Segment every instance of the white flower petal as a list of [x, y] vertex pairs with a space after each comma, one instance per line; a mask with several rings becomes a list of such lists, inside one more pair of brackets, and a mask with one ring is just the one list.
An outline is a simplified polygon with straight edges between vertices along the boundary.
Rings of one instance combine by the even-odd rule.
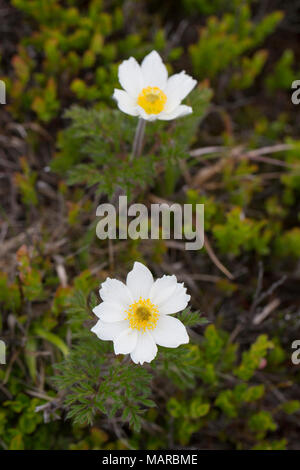
[[139, 110], [136, 103], [136, 100], [125, 91], [123, 90], [115, 89], [114, 92], [113, 97], [117, 102], [119, 109], [125, 113], [130, 115], [135, 116], [139, 115]]
[[126, 283], [134, 299], [137, 300], [141, 297], [144, 299], [150, 298], [149, 297], [150, 290], [153, 284], [153, 278], [152, 274], [148, 268], [141, 263], [135, 261], [132, 271], [128, 272]]
[[165, 315], [176, 313], [185, 309], [190, 299], [190, 295], [186, 295], [186, 289], [183, 283], [181, 284], [178, 283], [176, 288], [171, 297], [158, 305], [159, 313]]
[[191, 107], [189, 106], [184, 105], [180, 105], [177, 107], [172, 111], [168, 113], [169, 112], [164, 111], [161, 113], [157, 115], [157, 119], [164, 120], [171, 120], [177, 118], [182, 117], [186, 115], [190, 114], [193, 112]]
[[176, 318], [169, 316], [165, 315], [161, 315], [157, 323], [156, 327], [151, 333], [155, 341], [158, 345], [171, 348], [175, 348], [182, 344], [185, 344], [189, 342], [189, 338], [185, 327], [181, 321]]
[[172, 76], [168, 79], [165, 91], [167, 98], [167, 100], [164, 111], [168, 113], [174, 110], [181, 102], [192, 90], [198, 82], [188, 75], [183, 71], [182, 73], [176, 74]]
[[127, 315], [124, 308], [119, 304], [105, 301], [98, 305], [93, 309], [93, 313], [98, 316], [98, 317], [101, 321], [111, 323], [113, 322], [125, 320], [125, 319]]
[[106, 301], [119, 304], [126, 310], [127, 308], [133, 301], [131, 294], [127, 286], [119, 280], [107, 278], [105, 282], [101, 284], [101, 288], [99, 292], [101, 297], [103, 301]]
[[131, 358], [136, 364], [140, 363], [141, 365], [145, 362], [151, 362], [155, 357], [157, 353], [157, 347], [153, 338], [151, 334], [147, 331], [143, 332], [138, 333], [137, 343], [135, 349], [131, 353]]
[[150, 298], [153, 303], [157, 305], [162, 303], [170, 298], [175, 291], [177, 284], [177, 279], [175, 275], [170, 276], [164, 275], [163, 277], [156, 280], [152, 286], [150, 293]]
[[138, 334], [137, 331], [130, 328], [128, 328], [119, 335], [114, 341], [114, 348], [115, 354], [127, 354], [132, 352], [135, 347], [136, 347]]
[[97, 335], [99, 339], [104, 340], [110, 340], [114, 341], [122, 332], [128, 328], [128, 321], [123, 321], [111, 323], [105, 323], [100, 320], [91, 329], [91, 331]]
[[128, 92], [133, 98], [137, 98], [138, 94], [139, 94], [143, 87], [143, 78], [141, 68], [137, 62], [132, 56], [129, 59], [122, 62], [119, 67], [118, 72], [119, 81], [124, 90]]
[[154, 121], [158, 119], [159, 119], [160, 114], [150, 114], [146, 113], [146, 112], [142, 107], [138, 105], [137, 108], [138, 108], [139, 116], [143, 119], [147, 121]]
[[143, 60], [141, 65], [141, 69], [143, 77], [144, 84], [142, 85], [145, 87], [150, 86], [154, 87], [158, 87], [163, 90], [166, 86], [167, 83], [168, 73], [165, 65], [164, 65], [160, 56], [156, 51], [152, 51], [151, 53], [146, 56]]

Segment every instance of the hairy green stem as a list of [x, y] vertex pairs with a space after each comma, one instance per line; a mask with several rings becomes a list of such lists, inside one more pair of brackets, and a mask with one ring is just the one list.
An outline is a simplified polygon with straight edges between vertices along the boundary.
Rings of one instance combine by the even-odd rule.
[[139, 119], [138, 124], [136, 130], [133, 144], [132, 155], [132, 159], [137, 158], [140, 156], [142, 150], [144, 137], [146, 121], [144, 119], [140, 118]]

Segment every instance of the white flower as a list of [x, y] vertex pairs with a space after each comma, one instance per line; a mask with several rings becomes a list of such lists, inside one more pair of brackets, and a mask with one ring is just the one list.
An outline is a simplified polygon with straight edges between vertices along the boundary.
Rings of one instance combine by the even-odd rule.
[[192, 108], [185, 105], [181, 105], [181, 101], [188, 95], [198, 82], [189, 76], [183, 71], [168, 78], [168, 72], [160, 56], [156, 51], [153, 51], [143, 59], [141, 67], [133, 57], [123, 61], [119, 67], [119, 81], [124, 90], [115, 89], [113, 97], [117, 102], [119, 109], [127, 114], [134, 116], [138, 116], [146, 120], [151, 121], [158, 119], [165, 120], [171, 120], [192, 113]]
[[177, 319], [170, 315], [180, 311], [186, 307], [190, 299], [183, 284], [177, 282], [176, 276], [164, 276], [154, 282], [153, 277], [149, 269], [139, 262], [135, 262], [133, 269], [127, 276], [126, 285], [119, 280], [107, 278], [101, 286], [100, 295], [103, 301], [92, 310], [99, 319], [95, 326], [91, 330], [102, 340], [113, 340], [115, 354], [130, 354], [132, 360], [137, 363], [151, 362], [157, 354], [157, 344], [164, 347], [175, 348], [182, 344], [188, 343], [189, 339], [185, 326]]

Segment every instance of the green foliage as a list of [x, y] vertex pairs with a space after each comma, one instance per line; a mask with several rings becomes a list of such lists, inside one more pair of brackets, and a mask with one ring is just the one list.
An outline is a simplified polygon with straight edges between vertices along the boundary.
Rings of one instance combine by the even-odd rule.
[[292, 82], [299, 76], [295, 72], [292, 67], [294, 63], [294, 54], [292, 50], [286, 49], [276, 64], [271, 75], [267, 76], [265, 81], [267, 89], [272, 93], [279, 89], [290, 90]]
[[122, 450], [127, 449], [126, 444], [121, 440], [111, 441], [108, 433], [103, 430], [96, 427], [89, 428], [88, 431], [86, 428], [74, 427], [74, 433], [78, 442], [70, 444], [69, 449], [72, 450]]
[[[235, 0], [229, 3], [225, 0], [215, 0], [211, 1], [207, 0], [182, 0], [183, 5], [189, 13], [201, 13], [205, 15], [234, 10], [242, 3], [241, 0]], [[249, 4], [252, 2], [248, 2]]]
[[42, 299], [44, 294], [42, 285], [41, 272], [33, 266], [30, 257], [28, 250], [26, 245], [24, 245], [18, 250], [17, 255], [19, 270], [19, 277], [22, 283], [22, 288], [25, 298], [31, 301]]
[[[20, 306], [21, 298], [20, 291], [16, 282], [14, 283], [9, 283], [6, 273], [0, 273], [0, 296], [1, 302], [4, 308], [10, 310], [14, 313]], [[0, 330], [2, 325], [2, 318], [0, 318]]]
[[[4, 410], [2, 416], [3, 422], [6, 422], [13, 414], [17, 420], [16, 427], [7, 427], [0, 434], [9, 444], [9, 450], [23, 450], [25, 447], [30, 435], [34, 433], [42, 422], [43, 419], [41, 415], [35, 412], [36, 407], [42, 402], [36, 398], [30, 398], [22, 393], [18, 393], [14, 400], [8, 400], [3, 403]], [[1, 416], [0, 421], [1, 423]]]
[[242, 399], [246, 402], [250, 402], [255, 401], [259, 399], [264, 395], [265, 389], [264, 385], [259, 385], [257, 386], [249, 387], [244, 393], [242, 397]]
[[196, 311], [192, 311], [190, 310], [192, 309], [188, 308], [181, 312], [181, 313], [177, 314], [177, 318], [187, 327], [193, 327], [197, 326], [204, 325], [208, 322], [206, 318], [202, 317], [201, 316], [200, 312]]
[[272, 417], [270, 413], [266, 411], [260, 411], [260, 412], [253, 414], [250, 418], [248, 422], [249, 428], [251, 431], [255, 433], [258, 439], [263, 439], [268, 431], [275, 431], [277, 427], [277, 426]]
[[[66, 329], [58, 325], [57, 317], [71, 304], [73, 296], [90, 289], [95, 284], [90, 274], [86, 272], [75, 278], [73, 286], [58, 289], [53, 299], [49, 298], [49, 287], [53, 274], [46, 259], [41, 258], [36, 250], [29, 250], [24, 244], [17, 252], [18, 271], [17, 277], [13, 282], [9, 282], [7, 276], [2, 272], [0, 276], [0, 286], [1, 320], [5, 322], [9, 313], [11, 320], [17, 327], [15, 334], [26, 329], [26, 337], [24, 343], [12, 342], [8, 339], [6, 343], [8, 352], [22, 357], [17, 364], [12, 362], [13, 368], [0, 368], [0, 380], [6, 395], [6, 400], [2, 400], [2, 410], [0, 414], [0, 442], [1, 448], [16, 450], [25, 449], [43, 449], [55, 446], [66, 448], [68, 441], [62, 430], [57, 434], [59, 426], [57, 420], [45, 425], [42, 412], [37, 412], [36, 407], [47, 404], [45, 399], [32, 398], [31, 391], [35, 389], [41, 376], [41, 365], [47, 375], [52, 375], [52, 367], [49, 367], [49, 359], [42, 364], [38, 352], [44, 349], [46, 358], [52, 357], [59, 361], [68, 354], [68, 348], [66, 344]], [[50, 388], [42, 394], [49, 401], [55, 397], [55, 391]], [[32, 316], [33, 305], [38, 305], [42, 312], [37, 316]], [[53, 279], [57, 285], [57, 278]]]
[[49, 79], [45, 87], [40, 94], [35, 97], [32, 103], [32, 110], [36, 112], [38, 117], [42, 121], [47, 122], [56, 116], [58, 111], [60, 107], [60, 103], [57, 99], [57, 92], [56, 83], [53, 79]]
[[241, 364], [239, 366], [235, 371], [235, 374], [240, 378], [247, 381], [252, 377], [254, 373], [258, 368], [262, 359], [266, 356], [268, 350], [274, 347], [272, 342], [268, 340], [267, 335], [260, 335], [257, 339], [255, 343], [253, 343], [249, 351], [243, 353]]
[[24, 156], [20, 161], [22, 172], [15, 174], [15, 183], [21, 194], [22, 200], [26, 206], [32, 206], [30, 205], [36, 206], [38, 202], [37, 195], [35, 188], [35, 184], [37, 176], [35, 172], [31, 171], [31, 170]]
[[300, 409], [300, 401], [298, 400], [293, 400], [285, 402], [282, 406], [282, 410], [286, 413], [289, 414], [293, 414], [299, 411]]
[[285, 188], [284, 197], [284, 201], [287, 205], [291, 205], [295, 203], [299, 195], [300, 173], [300, 162], [299, 155], [300, 143], [299, 141], [288, 138], [287, 141], [291, 146], [291, 149], [286, 152], [286, 161], [289, 165], [289, 171], [282, 175], [281, 180]]
[[242, 59], [241, 65], [241, 69], [234, 73], [232, 77], [230, 86], [235, 89], [245, 89], [249, 88], [253, 85], [256, 78], [261, 72], [266, 62], [268, 55], [267, 51], [263, 50], [259, 50], [254, 54], [252, 58], [244, 57]]
[[[146, 407], [155, 405], [149, 398], [150, 393], [149, 386], [152, 377], [146, 370], [130, 363], [122, 363], [117, 360], [112, 360], [111, 355], [104, 354], [111, 350], [106, 344], [96, 339], [88, 339], [73, 349], [67, 361], [57, 366], [60, 374], [55, 377], [54, 382], [59, 388], [68, 392], [65, 405], [69, 407], [68, 417], [74, 419], [74, 423], [85, 424], [92, 424], [96, 413], [104, 413], [111, 419], [118, 413], [123, 421], [128, 421], [136, 432], [140, 431], [141, 423], [141, 417]], [[135, 388], [131, 387], [134, 382]]]
[[[254, 367], [257, 371], [260, 366], [260, 358], [266, 355], [272, 343], [263, 336], [258, 337], [256, 341], [248, 350], [243, 352], [242, 361], [238, 361], [237, 348], [234, 344], [233, 362], [228, 365], [228, 347], [227, 336], [221, 329], [217, 330], [212, 324], [205, 329], [204, 338], [200, 345], [194, 344], [185, 348], [190, 350], [190, 355], [194, 360], [194, 365], [198, 366], [194, 370], [185, 392], [183, 387], [179, 387], [180, 392], [168, 399], [166, 406], [168, 412], [174, 421], [175, 435], [181, 445], [187, 444], [192, 438], [193, 434], [198, 432], [205, 433], [206, 428], [216, 422], [223, 423], [222, 434], [224, 441], [234, 443], [239, 449], [241, 428], [234, 437], [232, 434], [233, 424], [237, 423], [244, 428], [246, 432], [251, 431], [251, 442], [259, 441], [256, 446], [280, 448], [284, 448], [287, 443], [274, 441], [269, 442], [261, 441], [270, 432], [275, 431], [277, 427], [274, 416], [276, 412], [263, 411], [259, 412], [253, 412], [269, 393], [264, 384], [248, 384], [254, 374]], [[205, 378], [204, 370], [209, 356], [214, 360], [210, 364], [216, 378], [215, 382], [208, 382]], [[287, 402], [282, 408], [286, 413], [297, 411], [299, 404], [291, 402], [290, 406]], [[158, 357], [155, 368], [160, 372], [159, 366], [162, 357]], [[232, 372], [233, 364], [237, 365], [234, 372], [238, 379], [234, 379]], [[175, 355], [172, 359], [172, 368], [177, 365]], [[200, 381], [198, 387], [194, 388], [196, 379]], [[194, 389], [193, 393], [188, 392], [190, 386]], [[167, 373], [169, 369], [165, 368], [163, 374]], [[185, 363], [183, 368], [187, 368], [189, 364]], [[180, 352], [180, 360], [184, 356]]]
[[233, 403], [233, 392], [230, 390], [223, 390], [218, 396], [215, 402], [216, 406], [218, 406], [229, 418], [233, 418], [237, 417], [237, 411]]
[[234, 390], [222, 390], [218, 395], [215, 401], [215, 405], [221, 409], [229, 418], [235, 418], [237, 417], [242, 406], [246, 403], [254, 402], [260, 399], [264, 395], [265, 389], [263, 385], [252, 386], [248, 387], [244, 382], [235, 386]]
[[64, 356], [67, 356], [69, 351], [67, 346], [63, 340], [58, 336], [54, 334], [39, 327], [35, 327], [35, 333], [38, 337], [42, 338], [56, 346], [62, 352]]
[[[36, 71], [38, 65], [35, 60], [30, 62], [30, 68], [26, 68], [26, 63], [23, 59], [22, 52], [15, 59], [15, 67], [25, 70], [16, 80], [13, 86], [17, 100], [21, 101], [21, 95], [29, 85], [28, 101], [21, 103], [36, 112], [39, 119], [46, 122], [57, 115], [61, 106], [58, 96], [57, 79], [64, 74], [63, 86], [67, 85], [80, 99], [82, 91], [76, 88], [74, 80], [81, 72], [88, 74], [91, 67], [97, 65], [99, 71], [103, 70], [104, 74], [115, 74], [114, 65], [109, 63], [116, 59], [117, 49], [114, 43], [105, 44], [107, 37], [122, 28], [123, 16], [122, 11], [118, 6], [114, 7], [112, 14], [105, 13], [101, 0], [89, 0], [87, 8], [82, 9], [78, 6], [68, 5], [64, 6], [57, 0], [47, 4], [42, 0], [14, 0], [13, 5], [25, 13], [27, 18], [39, 23], [38, 30], [31, 36], [24, 38], [23, 43], [25, 47], [31, 46], [38, 54], [43, 50], [45, 56], [41, 70]], [[91, 100], [110, 97], [112, 90], [111, 85], [100, 90], [94, 85], [87, 85], [85, 80], [81, 81], [85, 94], [84, 99]], [[34, 87], [30, 83], [30, 77], [34, 82]]]
[[[117, 83], [117, 63], [122, 59], [133, 54], [138, 58], [142, 58], [146, 52], [156, 47], [159, 51], [165, 48], [164, 30], [158, 30], [151, 39], [151, 43], [147, 43], [148, 37], [143, 33], [129, 32], [124, 28], [124, 13], [118, 1], [112, 2], [108, 11], [106, 3], [99, 0], [90, 0], [84, 5], [70, 3], [64, 4], [58, 0], [54, 0], [47, 4], [44, 0], [13, 0], [12, 4], [23, 13], [27, 22], [35, 28], [31, 34], [28, 26], [29, 33], [22, 39], [18, 52], [11, 61], [16, 75], [10, 85], [14, 98], [10, 106], [11, 111], [16, 115], [25, 113], [30, 110], [36, 113], [36, 118], [45, 123], [58, 116], [63, 108], [64, 98], [71, 96], [77, 100], [107, 102], [112, 95], [114, 87]], [[181, 52], [179, 48], [172, 51], [175, 60]], [[28, 55], [28, 50], [35, 51]], [[43, 54], [42, 62], [38, 59]]]
[[[225, 14], [220, 20], [215, 17], [209, 17], [206, 26], [201, 29], [199, 42], [190, 46], [189, 50], [194, 72], [200, 78], [204, 78], [208, 77], [214, 79], [218, 74], [229, 66], [236, 67], [241, 56], [246, 52], [255, 48], [261, 44], [265, 37], [269, 35], [276, 27], [282, 17], [281, 12], [274, 12], [264, 18], [261, 22], [257, 24], [251, 21], [251, 10], [249, 5], [245, 4], [238, 8], [233, 14], [229, 13]], [[261, 51], [255, 54], [251, 67], [249, 60], [243, 59], [241, 71], [236, 73], [245, 73], [249, 76], [242, 81], [242, 88], [252, 84], [252, 80], [250, 77], [259, 73], [265, 60], [264, 53]], [[233, 81], [237, 79], [238, 75], [234, 75]]]
[[266, 221], [257, 221], [250, 219], [244, 217], [240, 208], [236, 207], [227, 214], [227, 219], [225, 225], [215, 225], [212, 229], [220, 250], [224, 253], [231, 253], [238, 256], [242, 249], [246, 251], [254, 250], [263, 255], [269, 253], [269, 242], [272, 234], [270, 230], [265, 229]]
[[286, 438], [281, 440], [275, 440], [271, 442], [267, 441], [263, 441], [258, 444], [251, 449], [256, 450], [286, 450], [287, 442]]
[[300, 228], [296, 227], [292, 229], [283, 233], [281, 237], [276, 240], [275, 248], [277, 253], [281, 256], [289, 256], [293, 257], [294, 256], [298, 257], [300, 254]]

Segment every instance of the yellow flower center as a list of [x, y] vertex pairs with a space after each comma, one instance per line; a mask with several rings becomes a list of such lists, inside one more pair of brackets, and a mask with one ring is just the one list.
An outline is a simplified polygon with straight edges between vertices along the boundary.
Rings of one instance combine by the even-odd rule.
[[131, 304], [126, 312], [131, 328], [139, 330], [154, 329], [158, 320], [158, 308], [148, 299], [144, 299], [140, 297], [139, 300]]
[[159, 114], [164, 108], [165, 104], [167, 100], [167, 96], [165, 94], [160, 88], [148, 86], [142, 90], [138, 97], [137, 103], [144, 109], [147, 114]]

